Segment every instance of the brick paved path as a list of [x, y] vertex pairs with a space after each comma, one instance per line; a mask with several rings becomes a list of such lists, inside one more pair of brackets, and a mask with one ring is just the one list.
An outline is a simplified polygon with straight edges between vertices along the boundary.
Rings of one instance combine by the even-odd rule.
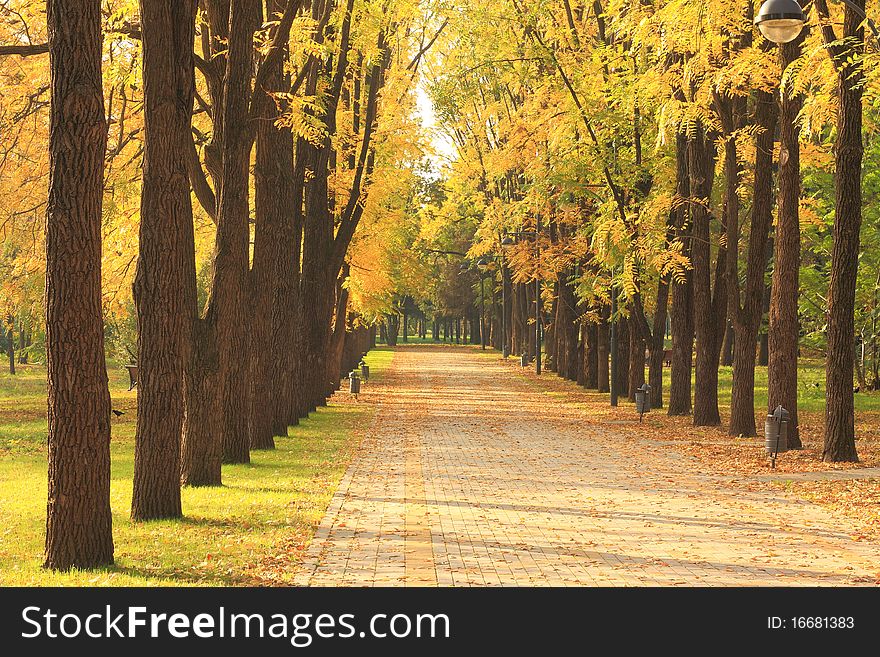
[[543, 394], [536, 386], [489, 355], [466, 349], [400, 348], [382, 385], [366, 385], [362, 401], [379, 404], [374, 424], [342, 481], [296, 575], [297, 583], [322, 586], [641, 585], [842, 585], [877, 581], [877, 546], [850, 539], [856, 528], [817, 506], [778, 494], [735, 489], [730, 481], [695, 473], [690, 460], [672, 448], [626, 434], [626, 427], [591, 424], [581, 409]]

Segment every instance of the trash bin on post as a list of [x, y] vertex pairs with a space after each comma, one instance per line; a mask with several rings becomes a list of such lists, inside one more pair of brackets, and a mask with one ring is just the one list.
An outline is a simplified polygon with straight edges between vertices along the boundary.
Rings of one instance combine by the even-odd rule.
[[349, 374], [350, 386], [350, 393], [356, 396], [360, 393], [360, 389], [361, 381], [359, 373], [355, 370]]
[[635, 395], [636, 409], [640, 416], [640, 421], [642, 423], [643, 415], [651, 410], [650, 392], [651, 388], [646, 382], [635, 391]]
[[362, 360], [360, 364], [361, 373], [361, 377], [365, 383], [369, 378], [369, 366]]
[[789, 419], [789, 412], [780, 405], [776, 407], [773, 413], [768, 415], [765, 421], [765, 448], [771, 458], [772, 467], [775, 468], [776, 459], [779, 453], [783, 453], [787, 451], [787, 435]]
[[521, 367], [526, 368], [524, 367], [528, 367], [529, 359], [526, 353], [521, 354]]

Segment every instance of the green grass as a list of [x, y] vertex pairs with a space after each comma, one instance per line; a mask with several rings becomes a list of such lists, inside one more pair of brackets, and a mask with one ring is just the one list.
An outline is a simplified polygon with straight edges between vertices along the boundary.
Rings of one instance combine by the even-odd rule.
[[[823, 412], [825, 407], [825, 366], [823, 361], [811, 359], [800, 359], [798, 366], [798, 409], [802, 412]], [[761, 411], [766, 411], [768, 402], [768, 379], [766, 366], [757, 366], [755, 374], [755, 408]], [[733, 376], [732, 367], [722, 366], [719, 370], [719, 406], [729, 407], [731, 399], [732, 380]], [[865, 412], [880, 411], [880, 394], [860, 392], [854, 395], [855, 410]], [[670, 382], [670, 367], [664, 369], [664, 391], [668, 393]]]
[[[287, 438], [276, 439], [277, 450], [253, 452], [250, 465], [223, 466], [223, 487], [182, 490], [184, 519], [136, 524], [129, 519], [132, 485], [136, 392], [129, 392], [125, 368], [110, 367], [110, 383], [113, 407], [126, 413], [113, 421], [111, 448], [112, 473], [111, 488], [116, 564], [111, 568], [88, 572], [52, 573], [41, 568], [46, 508], [46, 424], [45, 367], [26, 366], [14, 378], [7, 373], [0, 375], [0, 585], [251, 585], [291, 583], [292, 568], [320, 520], [363, 430], [369, 425], [375, 407], [362, 402], [332, 403], [290, 430]], [[392, 351], [379, 348], [368, 355], [372, 382], [390, 366]]]
[[[817, 359], [800, 358], [798, 365], [798, 412], [815, 413], [823, 412], [825, 407], [825, 366], [824, 361]], [[768, 379], [766, 366], [757, 366], [755, 374], [755, 408], [759, 412], [766, 412], [768, 401]], [[733, 378], [732, 366], [721, 366], [719, 370], [719, 384], [718, 389], [719, 407], [723, 409], [730, 407]], [[854, 394], [855, 412], [869, 414], [880, 413], [880, 392], [868, 391]], [[663, 382], [664, 400], [668, 399], [668, 393], [670, 386], [671, 368], [663, 367]], [[486, 351], [486, 357], [496, 360], [499, 356], [499, 352], [490, 349]], [[511, 356], [511, 361], [518, 361], [518, 357]]]

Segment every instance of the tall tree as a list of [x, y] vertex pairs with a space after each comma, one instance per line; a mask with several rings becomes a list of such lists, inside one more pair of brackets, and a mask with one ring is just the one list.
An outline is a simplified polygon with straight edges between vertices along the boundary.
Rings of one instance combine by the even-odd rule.
[[139, 520], [181, 516], [180, 479], [180, 443], [184, 414], [185, 372], [190, 353], [192, 314], [186, 302], [189, 285], [187, 261], [193, 259], [193, 210], [187, 171], [187, 153], [194, 97], [194, 66], [193, 49], [197, 0], [141, 0], [140, 8], [143, 55], [145, 141], [138, 265], [133, 291], [138, 314], [138, 410], [136, 434], [132, 517]]
[[[755, 366], [757, 337], [762, 318], [769, 233], [772, 226], [773, 180], [772, 175], [774, 136], [778, 118], [777, 104], [772, 92], [761, 90], [755, 93], [754, 125], [760, 130], [755, 139], [755, 160], [745, 287], [742, 291], [739, 276], [739, 215], [736, 187], [728, 188], [728, 203], [733, 207], [727, 214], [727, 267], [728, 313], [735, 330], [731, 408], [729, 435], [756, 436], [756, 429], [754, 408]], [[732, 157], [726, 157], [725, 169], [739, 166], [734, 146]], [[735, 126], [731, 120], [729, 127], [731, 133]], [[738, 184], [737, 176], [731, 177]]]
[[[800, 228], [799, 205], [801, 189], [799, 132], [796, 121], [803, 103], [802, 95], [783, 87], [780, 106], [780, 146], [778, 176], [778, 211], [774, 244], [774, 260], [769, 321], [768, 397], [770, 411], [780, 404], [790, 413], [787, 437], [789, 449], [797, 449], [803, 447], [799, 434], [797, 372], [799, 331], [798, 312], [800, 255]], [[804, 38], [804, 32], [795, 41], [780, 46], [781, 69], [785, 71], [800, 55]]]
[[838, 40], [830, 21], [826, 0], [817, 0], [816, 7], [822, 21], [822, 33], [838, 73], [838, 93], [837, 136], [834, 147], [836, 196], [831, 265], [831, 277], [828, 299], [828, 329], [827, 334], [825, 431], [823, 457], [827, 462], [858, 461], [855, 442], [853, 380], [855, 289], [859, 257], [860, 231], [862, 220], [862, 161], [864, 152], [862, 138], [862, 100], [864, 75], [859, 57], [864, 48], [864, 31], [859, 13], [864, 14], [865, 0], [852, 0], [853, 7], [847, 6], [844, 13], [843, 40]]
[[[690, 414], [692, 407], [691, 396], [694, 335], [693, 292], [693, 270], [689, 267], [671, 282], [672, 300], [670, 314], [672, 334], [672, 346], [669, 401], [668, 412], [669, 416]], [[690, 182], [688, 158], [687, 136], [679, 130], [676, 135], [676, 189], [675, 194], [677, 201], [672, 210], [676, 215], [675, 219], [676, 239], [681, 245], [682, 255], [690, 257], [692, 249], [692, 223], [690, 219], [689, 205], [684, 202], [690, 197]]]
[[46, 313], [48, 380], [48, 494], [45, 566], [54, 569], [89, 568], [113, 563], [112, 519], [110, 505], [110, 399], [105, 361], [101, 292], [101, 233], [103, 180], [107, 133], [102, 84], [101, 3], [97, 0], [49, 0], [47, 4], [51, 82], [50, 134], [49, 141], [50, 176], [46, 229]]
[[692, 198], [690, 205], [693, 224], [692, 246], [693, 272], [693, 308], [696, 343], [695, 386], [693, 418], [694, 426], [712, 426], [721, 424], [718, 406], [718, 370], [721, 341], [726, 323], [726, 298], [722, 263], [725, 263], [724, 248], [719, 244], [714, 284], [713, 289], [710, 238], [710, 221], [712, 214], [709, 205], [714, 175], [716, 154], [714, 145], [702, 125], [688, 144], [690, 185]]
[[[275, 396], [291, 386], [292, 379], [278, 379], [278, 388], [273, 390], [275, 383], [274, 370], [292, 345], [276, 344], [273, 339], [275, 303], [280, 301], [282, 275], [286, 280], [291, 275], [282, 269], [282, 260], [292, 257], [295, 248], [289, 243], [294, 239], [292, 222], [286, 217], [294, 215], [294, 179], [293, 156], [294, 140], [291, 130], [278, 125], [279, 109], [272, 95], [290, 89], [291, 81], [285, 73], [285, 57], [275, 55], [262, 70], [264, 74], [254, 89], [254, 107], [259, 118], [256, 130], [256, 157], [254, 171], [255, 217], [253, 264], [250, 272], [249, 293], [253, 310], [250, 329], [249, 416], [250, 446], [255, 449], [274, 449]], [[285, 4], [280, 0], [271, 0], [267, 5], [270, 20], [282, 13]], [[286, 436], [288, 421], [283, 421], [277, 432]], [[287, 323], [295, 322], [295, 315], [289, 312], [284, 319]], [[285, 290], [290, 285], [285, 279]]]

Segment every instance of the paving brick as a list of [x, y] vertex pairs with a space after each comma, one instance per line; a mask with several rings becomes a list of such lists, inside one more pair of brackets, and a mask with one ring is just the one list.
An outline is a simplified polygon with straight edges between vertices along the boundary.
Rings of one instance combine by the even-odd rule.
[[575, 404], [554, 400], [499, 363], [469, 349], [400, 348], [381, 385], [369, 383], [363, 401], [378, 404], [376, 417], [333, 498], [295, 577], [297, 584], [323, 586], [507, 586], [526, 585], [633, 586], [852, 585], [877, 578], [873, 547], [851, 539], [857, 528], [817, 506], [779, 493], [748, 491], [715, 477], [697, 474], [674, 448], [648, 449], [622, 427], [592, 425]]

